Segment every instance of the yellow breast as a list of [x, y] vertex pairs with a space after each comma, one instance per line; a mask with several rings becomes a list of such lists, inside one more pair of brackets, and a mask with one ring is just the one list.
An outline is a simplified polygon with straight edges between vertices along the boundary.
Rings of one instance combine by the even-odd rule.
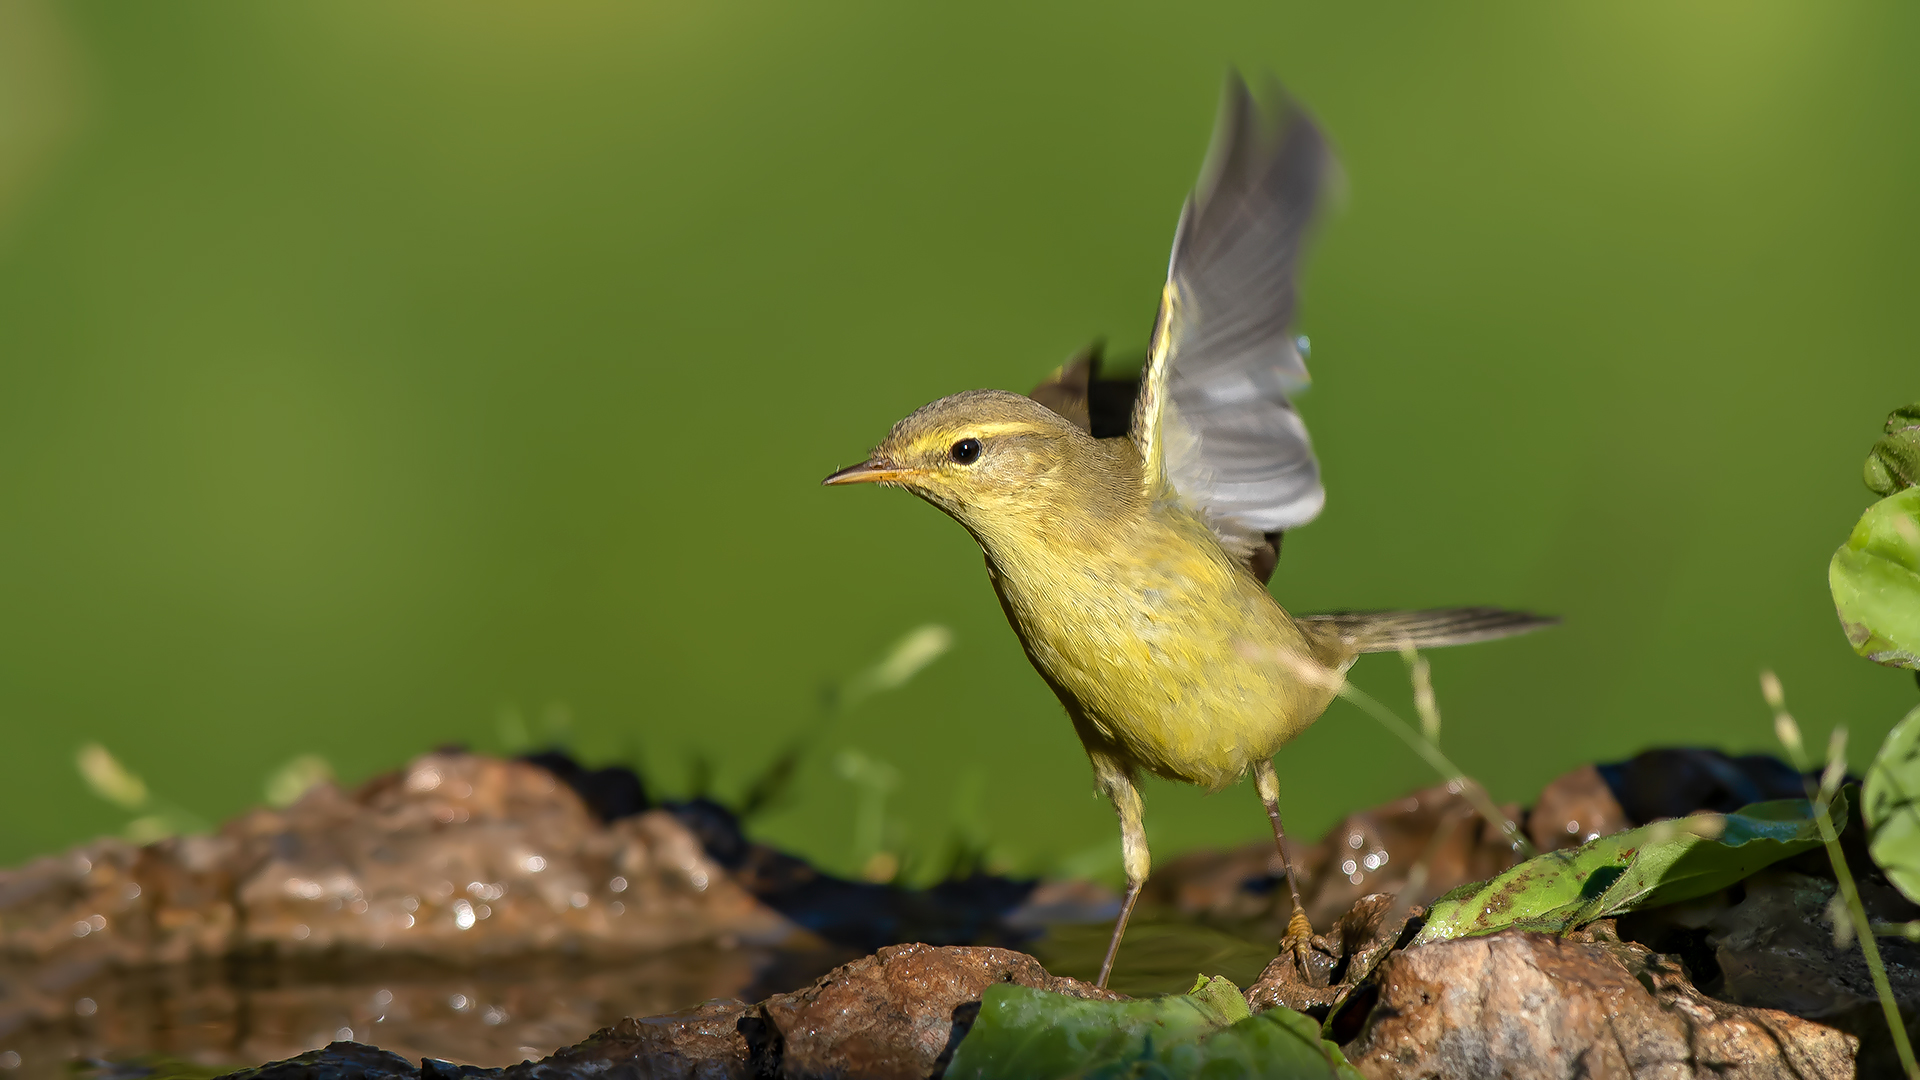
[[1079, 558], [1063, 559], [1058, 549], [999, 544], [988, 552], [989, 571], [1009, 617], [1030, 657], [1081, 724], [1083, 737], [1095, 735], [1133, 764], [1165, 777], [1216, 788], [1235, 781], [1256, 759], [1270, 756], [1323, 712], [1333, 694], [1299, 628], [1264, 588], [1224, 552], [1201, 522], [1175, 511], [1142, 515], [1095, 551], [1078, 551]]

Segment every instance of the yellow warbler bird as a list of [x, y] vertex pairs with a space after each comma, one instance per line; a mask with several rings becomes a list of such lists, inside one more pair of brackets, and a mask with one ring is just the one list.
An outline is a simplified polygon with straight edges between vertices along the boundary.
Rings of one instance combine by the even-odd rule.
[[1308, 379], [1291, 327], [1298, 250], [1335, 161], [1315, 123], [1276, 87], [1263, 107], [1236, 76], [1229, 83], [1203, 177], [1179, 218], [1148, 357], [1137, 382], [1099, 379], [1097, 352], [1081, 355], [1027, 397], [998, 390], [972, 390], [933, 402], [900, 421], [866, 461], [828, 476], [826, 485], [870, 483], [904, 487], [958, 520], [981, 544], [990, 580], [1031, 662], [1062, 702], [1120, 819], [1127, 891], [1098, 980], [1104, 986], [1150, 864], [1136, 779], [1141, 771], [1218, 790], [1253, 772], [1283, 861], [1295, 907], [1284, 946], [1303, 958], [1310, 934], [1284, 842], [1272, 755], [1324, 712], [1359, 653], [1480, 641], [1541, 628], [1555, 620], [1489, 608], [1292, 616], [1266, 590], [1284, 531], [1315, 518], [1325, 499], [1307, 432], [1287, 397]]

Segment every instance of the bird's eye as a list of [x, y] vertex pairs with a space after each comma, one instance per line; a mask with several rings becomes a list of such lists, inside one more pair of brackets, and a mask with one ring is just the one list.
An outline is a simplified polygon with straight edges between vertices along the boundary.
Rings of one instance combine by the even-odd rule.
[[955, 443], [950, 449], [949, 454], [951, 459], [958, 464], [967, 465], [975, 461], [980, 455], [982, 448], [980, 441], [974, 438], [966, 438]]

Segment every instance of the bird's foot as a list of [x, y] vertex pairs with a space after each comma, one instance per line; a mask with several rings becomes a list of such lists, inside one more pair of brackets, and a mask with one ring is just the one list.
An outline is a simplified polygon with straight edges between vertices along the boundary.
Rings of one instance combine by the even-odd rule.
[[1338, 960], [1328, 940], [1315, 933], [1303, 910], [1296, 908], [1290, 917], [1287, 928], [1280, 942], [1279, 956], [1292, 959], [1300, 984], [1311, 987], [1323, 987], [1328, 985], [1331, 973]]

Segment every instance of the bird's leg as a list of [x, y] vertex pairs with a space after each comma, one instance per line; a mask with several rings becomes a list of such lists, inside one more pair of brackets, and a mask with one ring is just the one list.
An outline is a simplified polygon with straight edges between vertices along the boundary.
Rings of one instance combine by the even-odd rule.
[[1150, 860], [1143, 820], [1143, 804], [1129, 769], [1103, 754], [1090, 753], [1098, 784], [1114, 805], [1120, 821], [1123, 859], [1127, 886], [1122, 908], [1115, 924], [1109, 946], [1100, 969], [1096, 985], [1102, 988], [1106, 987], [1128, 920], [1149, 872]]
[[1293, 908], [1281, 946], [1283, 952], [1292, 952], [1302, 971], [1306, 971], [1313, 930], [1304, 909], [1304, 905], [1287, 848], [1279, 806], [1277, 775], [1270, 759], [1262, 758], [1254, 764], [1256, 787], [1267, 811], [1291, 896]]

